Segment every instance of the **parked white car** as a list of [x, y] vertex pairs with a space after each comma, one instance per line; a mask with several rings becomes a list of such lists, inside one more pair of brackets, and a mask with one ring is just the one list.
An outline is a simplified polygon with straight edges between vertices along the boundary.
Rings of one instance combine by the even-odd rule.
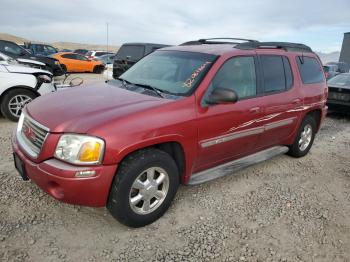
[[88, 52], [84, 55], [90, 59], [95, 59], [104, 55], [111, 54], [113, 55], [113, 53], [105, 51], [103, 51], [93, 50]]
[[18, 121], [23, 107], [35, 98], [41, 95], [57, 91], [53, 82], [53, 75], [48, 71], [21, 65], [15, 60], [5, 55], [0, 54], [0, 106], [2, 115], [13, 121]]

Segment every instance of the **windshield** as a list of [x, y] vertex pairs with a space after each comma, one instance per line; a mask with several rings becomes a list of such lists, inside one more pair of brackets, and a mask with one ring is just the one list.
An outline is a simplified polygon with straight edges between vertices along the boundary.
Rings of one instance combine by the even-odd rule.
[[332, 84], [340, 86], [350, 86], [350, 75], [348, 74], [341, 74], [339, 75], [338, 75], [334, 77], [329, 80], [328, 79], [328, 84]]
[[172, 51], [156, 51], [142, 59], [119, 77], [128, 82], [135, 84], [152, 86], [160, 91], [175, 95], [179, 95], [181, 96], [190, 94], [196, 87], [209, 69], [216, 58], [216, 56], [207, 54], [188, 52]]

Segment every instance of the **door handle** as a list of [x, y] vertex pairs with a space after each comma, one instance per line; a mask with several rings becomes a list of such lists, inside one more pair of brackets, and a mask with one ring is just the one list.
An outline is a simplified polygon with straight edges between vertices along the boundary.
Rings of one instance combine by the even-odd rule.
[[260, 112], [260, 107], [254, 107], [250, 109], [249, 112], [251, 113], [255, 113], [255, 114]]

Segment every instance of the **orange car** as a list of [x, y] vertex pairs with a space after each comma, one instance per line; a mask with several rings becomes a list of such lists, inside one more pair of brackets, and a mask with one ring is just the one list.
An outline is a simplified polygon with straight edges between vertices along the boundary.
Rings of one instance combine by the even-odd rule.
[[91, 60], [79, 54], [71, 52], [61, 52], [63, 53], [58, 53], [51, 56], [57, 59], [58, 59], [60, 63], [62, 68], [68, 72], [88, 72], [99, 73], [103, 72], [105, 66], [101, 61]]

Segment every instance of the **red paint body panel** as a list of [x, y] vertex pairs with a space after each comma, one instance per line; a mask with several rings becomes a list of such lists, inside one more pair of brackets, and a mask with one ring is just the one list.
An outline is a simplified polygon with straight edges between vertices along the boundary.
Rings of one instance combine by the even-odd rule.
[[[74, 166], [55, 159], [50, 159], [39, 163], [35, 163], [28, 159], [22, 152], [14, 138], [13, 143], [13, 150], [20, 158], [23, 161], [28, 177], [33, 181], [44, 191], [56, 199], [68, 203], [96, 207], [104, 207], [109, 194], [109, 189], [115, 174], [117, 168], [117, 164], [111, 165], [106, 165], [82, 167]], [[93, 176], [88, 178], [80, 178], [74, 177], [77, 171], [93, 170], [97, 173]]]
[[[289, 145], [293, 143], [301, 121], [308, 112], [318, 110], [321, 114], [321, 121], [325, 117], [327, 109], [326, 105], [327, 89], [326, 83], [309, 85], [302, 84], [295, 59], [300, 53], [275, 49], [271, 50], [238, 50], [229, 45], [192, 46], [170, 47], [164, 50], [191, 51], [214, 54], [220, 56], [203, 79], [196, 90], [192, 95], [176, 100], [165, 99], [141, 94], [105, 84], [85, 88], [79, 87], [38, 98], [27, 106], [27, 113], [34, 119], [51, 130], [38, 157], [34, 159], [24, 152], [14, 139], [13, 145], [14, 150], [26, 164], [28, 175], [45, 191], [57, 198], [51, 189], [52, 182], [61, 185], [66, 195], [60, 200], [70, 203], [97, 206], [103, 206], [106, 202], [109, 190], [118, 165], [128, 154], [142, 148], [166, 142], [178, 142], [184, 151], [185, 169], [181, 180], [186, 185], [191, 174], [237, 158], [242, 157], [275, 145]], [[223, 104], [212, 106], [202, 106], [203, 97], [211, 81], [223, 63], [232, 56], [271, 54], [285, 55], [289, 58], [294, 77], [293, 87], [288, 91], [239, 101], [233, 104]], [[93, 135], [102, 138], [106, 144], [102, 166], [80, 167], [64, 163], [52, 157], [61, 133], [76, 133]], [[92, 169], [98, 173], [95, 177], [82, 179], [74, 177], [76, 170], [85, 168]], [[226, 143], [210, 144], [221, 139], [227, 139]]]

